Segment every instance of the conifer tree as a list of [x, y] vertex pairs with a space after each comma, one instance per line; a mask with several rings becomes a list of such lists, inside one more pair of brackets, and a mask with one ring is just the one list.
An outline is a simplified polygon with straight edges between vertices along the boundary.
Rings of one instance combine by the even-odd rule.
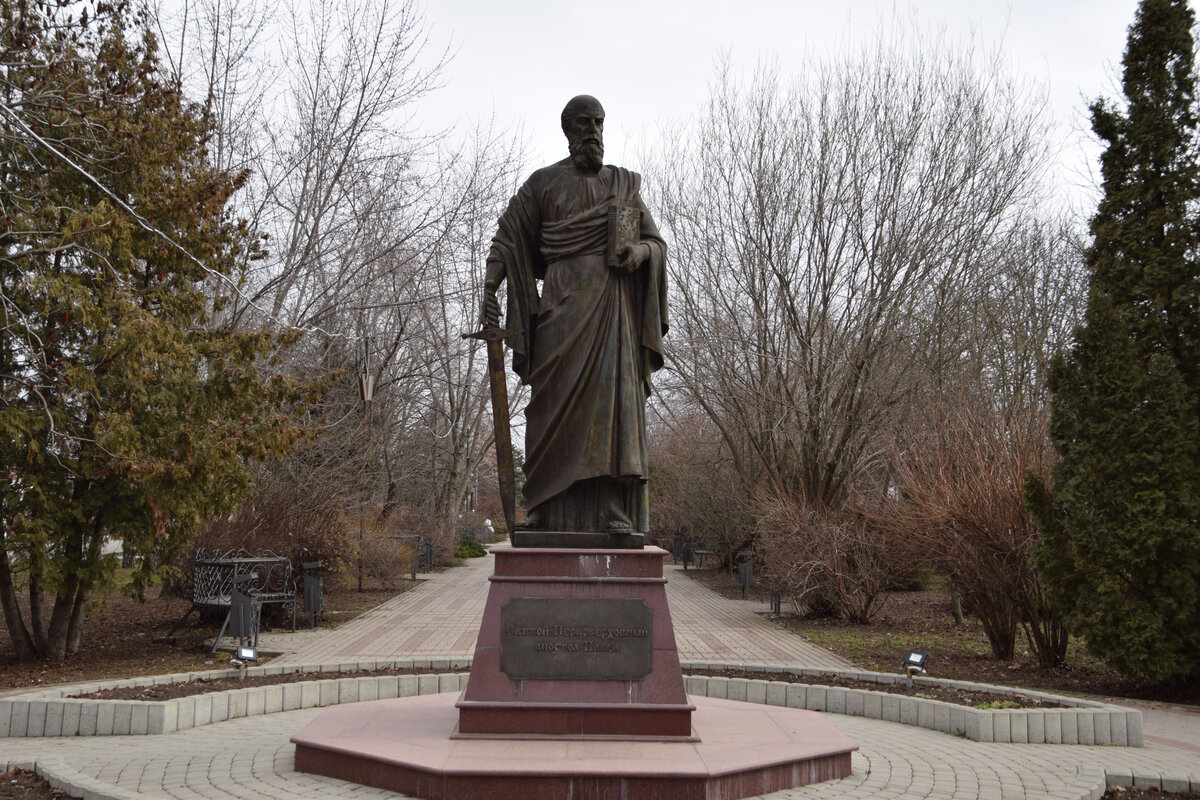
[[[112, 589], [118, 561], [102, 556], [106, 543], [119, 541], [140, 557], [130, 585], [136, 594], [154, 579], [208, 515], [226, 512], [249, 488], [248, 460], [283, 452], [295, 438], [294, 405], [304, 403], [301, 387], [283, 378], [264, 378], [261, 369], [284, 342], [265, 332], [239, 333], [214, 326], [208, 281], [234, 280], [239, 265], [255, 253], [254, 235], [227, 211], [227, 202], [243, 178], [212, 167], [204, 147], [213, 130], [203, 108], [187, 102], [177, 83], [163, 76], [150, 26], [125, 3], [0, 0], [0, 602], [18, 657], [62, 659], [79, 648], [85, 605], [95, 593]], [[28, 596], [27, 619], [16, 599], [18, 591]]]
[[1098, 100], [1091, 108], [1094, 131], [1106, 145], [1102, 158], [1103, 197], [1091, 222], [1093, 240], [1086, 254], [1089, 280], [1087, 309], [1069, 350], [1054, 360], [1050, 375], [1053, 404], [1052, 439], [1061, 459], [1052, 472], [1052, 490], [1031, 477], [1025, 495], [1040, 524], [1043, 539], [1034, 559], [1050, 592], [1074, 632], [1082, 635], [1090, 649], [1125, 674], [1151, 680], [1177, 679], [1200, 672], [1200, 280], [1197, 215], [1200, 177], [1196, 156], [1197, 122], [1193, 72], [1193, 15], [1186, 0], [1142, 0], [1129, 33], [1123, 64], [1123, 109]]

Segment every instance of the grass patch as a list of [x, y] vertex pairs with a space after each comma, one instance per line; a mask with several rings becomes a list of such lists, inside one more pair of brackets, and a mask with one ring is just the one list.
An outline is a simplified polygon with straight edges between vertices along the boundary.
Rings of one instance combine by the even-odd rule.
[[[1014, 658], [1008, 662], [994, 658], [980, 622], [969, 613], [961, 625], [954, 622], [948, 590], [944, 583], [925, 575], [920, 582], [935, 589], [887, 593], [879, 613], [868, 624], [857, 624], [842, 620], [791, 613], [785, 601], [783, 615], [770, 618], [781, 626], [871, 672], [901, 673], [903, 656], [912, 649], [929, 652], [928, 677], [1046, 690], [1059, 693], [1140, 698], [1192, 704], [1200, 703], [1200, 680], [1174, 685], [1146, 684], [1125, 680], [1101, 660], [1088, 653], [1082, 639], [1071, 639], [1064, 665], [1050, 669], [1040, 667], [1031, 654], [1022, 633], [1018, 632]], [[734, 599], [742, 598], [736, 577], [714, 569], [693, 569], [680, 573]], [[749, 599], [766, 600], [762, 593], [752, 592]]]

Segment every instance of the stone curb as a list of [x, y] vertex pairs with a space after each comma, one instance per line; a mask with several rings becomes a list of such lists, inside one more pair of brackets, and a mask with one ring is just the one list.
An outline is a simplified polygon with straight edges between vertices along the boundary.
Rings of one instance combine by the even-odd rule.
[[[884, 720], [938, 731], [980, 742], [1011, 743], [1109, 745], [1143, 747], [1142, 712], [1108, 704], [1034, 691], [960, 681], [915, 677], [914, 685], [946, 687], [995, 694], [999, 698], [1019, 694], [1068, 706], [1062, 709], [977, 709], [937, 700], [858, 689], [732, 678], [685, 676], [685, 690], [690, 694], [748, 701]], [[800, 668], [754, 663], [683, 662], [683, 669], [739, 670], [807, 676], [831, 675], [862, 682], [889, 685], [904, 682], [907, 678], [895, 674], [821, 668]]]
[[[106, 689], [186, 682], [198, 678], [213, 680], [238, 677], [238, 669], [228, 669], [68, 685], [0, 698], [0, 737], [159, 735], [231, 719], [334, 704], [463, 690], [468, 673], [378, 676], [361, 678], [316, 678], [310, 681], [229, 690], [162, 701], [80, 699], [69, 696]], [[314, 665], [263, 666], [246, 669], [247, 676], [301, 673], [326, 675], [363, 670], [400, 668], [469, 669], [471, 659], [391, 659], [349, 662], [331, 662]]]
[[[27, 730], [32, 703], [44, 703], [33, 711], [32, 719], [42, 721], [43, 735], [60, 723], [59, 735], [67, 735], [75, 714], [65, 710], [60, 718], [52, 704], [113, 708], [105, 716], [115, 727], [125, 724], [126, 714], [116, 712], [115, 706], [146, 706], [144, 715], [130, 708], [127, 718], [132, 731], [146, 721], [146, 734], [174, 719], [177, 731], [203, 723], [193, 714], [190, 725], [183, 724], [187, 715], [150, 712], [151, 706], [188, 705], [183, 701], [210, 697], [208, 724], [226, 718], [344, 702], [460, 690], [465, 684], [466, 674], [437, 674], [348, 679], [324, 678], [309, 682], [243, 689], [163, 702], [71, 700], [64, 696], [106, 688], [186, 681], [196, 677], [236, 677], [237, 670], [225, 670], [91, 683], [41, 690], [0, 699], [0, 731], [12, 736], [10, 715], [16, 703], [24, 703]], [[1010, 742], [1014, 728], [1013, 717], [1023, 715], [1018, 711], [984, 711], [921, 698], [908, 698], [873, 691], [790, 683], [684, 675], [689, 693], [888, 720], [940, 730], [934, 723], [956, 708], [991, 717], [993, 738], [978, 741], [1006, 741], [994, 735], [1003, 728], [995, 720], [1006, 716]], [[1200, 776], [1174, 776], [1117, 768], [1080, 768], [1078, 800], [1099, 800], [1108, 785], [1155, 789], [1167, 792], [1200, 792]], [[84, 800], [138, 800], [140, 796], [78, 772], [58, 758], [35, 761], [0, 761], [3, 771], [20, 768], [36, 772], [55, 788]], [[325, 674], [384, 668], [462, 669], [470, 666], [470, 659], [402, 659], [249, 668], [248, 675], [306, 672]], [[903, 681], [904, 676], [860, 671], [788, 667], [753, 663], [683, 662], [683, 669], [732, 669], [812, 675], [831, 674], [883, 684]], [[1031, 696], [1053, 699], [1072, 708], [1022, 712], [1043, 715], [1070, 713], [1076, 716], [1075, 738], [1078, 742], [1081, 717], [1092, 721], [1092, 743], [1096, 743], [1097, 713], [1115, 713], [1116, 706], [1036, 692], [1021, 692]], [[918, 677], [915, 682], [1011, 695], [1020, 689]], [[889, 705], [895, 720], [881, 715], [885, 696], [915, 702]], [[1136, 741], [1125, 741], [1128, 746], [1141, 746], [1140, 712], [1118, 709], [1122, 715], [1137, 714]], [[878, 702], [880, 717], [870, 713]], [[281, 690], [268, 697], [266, 689]]]
[[[1112, 786], [1183, 794], [1200, 793], [1200, 776], [1193, 775], [1180, 777], [1153, 773], [1144, 773], [1126, 768], [1107, 768], [1094, 770], [1092, 775], [1083, 777], [1090, 780], [1092, 784], [1088, 790], [1079, 796], [1078, 800], [1100, 800], [1108, 786]], [[1085, 772], [1084, 768], [1080, 768], [1080, 773]]]
[[[35, 772], [52, 786], [70, 796], [87, 800], [141, 800], [141, 795], [111, 786], [78, 771], [58, 759], [50, 759], [39, 762], [19, 761], [0, 761], [0, 773], [18, 769]], [[1170, 777], [1162, 775], [1134, 773], [1130, 770], [1090, 769], [1080, 768], [1081, 784], [1092, 784], [1078, 796], [1078, 800], [1100, 800], [1108, 785], [1149, 789], [1154, 788], [1164, 792], [1174, 792], [1183, 793], [1200, 791], [1200, 777]], [[1093, 774], [1084, 775], [1085, 770]]]
[[[0, 698], [0, 737], [123, 735], [158, 735], [241, 717], [336, 704], [462, 690], [468, 677], [466, 673], [316, 679], [312, 681], [230, 690], [163, 701], [87, 700], [67, 697], [103, 689], [236, 677], [239, 670], [229, 669], [71, 685]], [[685, 690], [691, 694], [851, 715], [926, 728], [982, 742], [1143, 746], [1141, 711], [1089, 701], [992, 685], [916, 677], [914, 684], [984, 691], [1002, 697], [1017, 693], [1070, 706], [1064, 709], [981, 710], [941, 701], [865, 690], [746, 679], [685, 675]], [[248, 668], [247, 676], [307, 672], [322, 674], [393, 668], [469, 669], [470, 659], [395, 659]], [[875, 684], [893, 684], [905, 680], [904, 676], [864, 671], [790, 667], [757, 663], [682, 662], [683, 669], [744, 670], [802, 676], [833, 675]]]
[[0, 771], [9, 771], [17, 768], [36, 773], [52, 787], [71, 797], [87, 800], [143, 800], [143, 796], [105, 783], [95, 778], [84, 774], [56, 758], [43, 760], [35, 763], [25, 762], [0, 762]]

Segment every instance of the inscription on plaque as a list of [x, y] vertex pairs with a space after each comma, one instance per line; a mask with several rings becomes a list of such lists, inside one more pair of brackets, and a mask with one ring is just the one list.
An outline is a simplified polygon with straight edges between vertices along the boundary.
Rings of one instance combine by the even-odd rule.
[[652, 612], [641, 599], [575, 599], [524, 597], [511, 600], [501, 608], [501, 669], [513, 680], [544, 679], [640, 680], [650, 673], [652, 666]]

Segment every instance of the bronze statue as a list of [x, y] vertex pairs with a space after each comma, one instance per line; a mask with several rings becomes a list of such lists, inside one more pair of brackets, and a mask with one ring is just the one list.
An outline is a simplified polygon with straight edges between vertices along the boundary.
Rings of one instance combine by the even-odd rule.
[[[528, 514], [513, 540], [516, 546], [640, 546], [648, 527], [645, 405], [650, 391], [650, 375], [663, 365], [662, 338], [667, 329], [665, 266], [666, 247], [639, 194], [640, 175], [602, 162], [604, 110], [595, 98], [583, 95], [571, 99], [562, 112], [562, 128], [568, 139], [570, 157], [537, 171], [523, 184], [499, 222], [488, 259], [482, 312], [485, 328], [498, 328], [500, 309], [496, 290], [507, 279], [507, 328], [519, 333], [508, 338], [515, 373], [532, 388], [526, 412], [525, 497]], [[558, 536], [558, 532], [590, 532], [593, 536]]]

